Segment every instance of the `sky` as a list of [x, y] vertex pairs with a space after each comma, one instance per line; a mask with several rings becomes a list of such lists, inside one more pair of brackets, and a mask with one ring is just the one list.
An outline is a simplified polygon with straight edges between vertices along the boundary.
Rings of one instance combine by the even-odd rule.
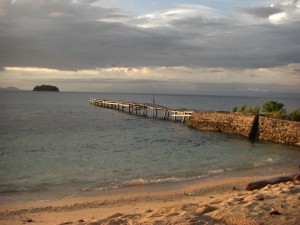
[[300, 0], [255, 0], [249, 1], [233, 0], [81, 0], [0, 0], [0, 87], [16, 87], [21, 89], [30, 90], [36, 85], [47, 84], [55, 85], [62, 91], [109, 92], [142, 93], [201, 94], [230, 95], [265, 95], [275, 93], [300, 93]]

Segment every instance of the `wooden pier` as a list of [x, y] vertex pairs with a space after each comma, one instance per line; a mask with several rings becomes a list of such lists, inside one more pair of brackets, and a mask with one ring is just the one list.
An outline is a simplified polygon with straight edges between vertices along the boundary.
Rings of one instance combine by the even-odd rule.
[[[92, 98], [91, 100], [90, 98], [90, 104], [95, 106], [107, 108], [117, 110], [125, 113], [138, 115], [145, 116], [151, 116], [154, 118], [171, 119], [177, 122], [179, 118], [181, 122], [184, 122], [192, 115], [193, 111], [181, 110], [177, 110], [171, 109], [155, 104], [145, 103], [145, 104], [130, 102], [115, 101], [111, 100], [99, 99]], [[152, 111], [152, 116], [151, 114]]]

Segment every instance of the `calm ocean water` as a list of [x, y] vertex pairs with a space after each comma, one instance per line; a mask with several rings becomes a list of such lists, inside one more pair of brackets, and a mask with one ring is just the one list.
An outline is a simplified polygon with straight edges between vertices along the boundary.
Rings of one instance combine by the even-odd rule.
[[[141, 103], [152, 102], [152, 95], [122, 94], [27, 92], [0, 92], [0, 142], [0, 203], [21, 200], [20, 196], [31, 196], [29, 200], [39, 200], [60, 195], [64, 197], [84, 191], [117, 188], [138, 184], [157, 183], [181, 181], [221, 174], [230, 171], [239, 171], [247, 169], [273, 167], [289, 164], [297, 164], [300, 160], [300, 149], [296, 147], [262, 142], [251, 142], [247, 139], [239, 136], [210, 132], [202, 132], [192, 129], [181, 123], [141, 117], [89, 105], [89, 98], [98, 98], [133, 101]], [[200, 110], [221, 110], [230, 111], [234, 106], [249, 105], [261, 105], [267, 101], [272, 100], [283, 102], [288, 110], [299, 108], [300, 99], [278, 99], [246, 97], [189, 96], [171, 95], [156, 95], [156, 103], [174, 109], [182, 108]]]

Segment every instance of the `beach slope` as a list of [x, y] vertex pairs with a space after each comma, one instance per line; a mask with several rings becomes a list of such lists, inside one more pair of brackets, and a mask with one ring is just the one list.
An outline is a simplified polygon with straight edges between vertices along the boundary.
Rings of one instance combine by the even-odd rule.
[[163, 190], [157, 190], [153, 188], [152, 192], [140, 186], [127, 188], [128, 190], [104, 192], [97, 196], [82, 196], [54, 201], [4, 205], [0, 205], [0, 223], [4, 225], [21, 224], [42, 224], [46, 225], [55, 224], [65, 225], [66, 224], [87, 224], [91, 225], [106, 224], [220, 224], [249, 225], [270, 224], [275, 225], [279, 224], [294, 225], [299, 224], [300, 218], [299, 214], [300, 208], [300, 186], [299, 182], [290, 181], [272, 185], [268, 185], [258, 190], [247, 191], [245, 188], [249, 182], [265, 179], [270, 177], [230, 177], [196, 182], [190, 184], [186, 184], [173, 189]]

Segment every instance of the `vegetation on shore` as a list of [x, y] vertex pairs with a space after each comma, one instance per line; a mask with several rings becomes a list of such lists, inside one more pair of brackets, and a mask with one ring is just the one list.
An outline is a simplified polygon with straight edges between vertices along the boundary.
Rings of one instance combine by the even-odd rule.
[[297, 109], [293, 111], [289, 114], [289, 119], [293, 121], [300, 121], [300, 109]]
[[45, 84], [38, 86], [38, 85], [33, 88], [33, 91], [48, 91], [59, 92], [59, 90], [56, 86], [48, 85], [44, 85]]
[[245, 105], [241, 106], [238, 110], [238, 107], [234, 107], [232, 110], [232, 112], [237, 112], [245, 114], [251, 114], [255, 115], [259, 114], [260, 108], [259, 106], [254, 106], [250, 108], [246, 108], [248, 107]]
[[[273, 118], [280, 119], [285, 119], [293, 121], [300, 121], [300, 109], [297, 109], [289, 113], [286, 110], [283, 103], [273, 101], [269, 101], [264, 104], [262, 108], [262, 112], [264, 112], [266, 116]], [[258, 106], [254, 106], [249, 108], [248, 109], [246, 105], [244, 105], [239, 108], [238, 107], [234, 107], [231, 112], [237, 113], [250, 114], [254, 115], [258, 115], [260, 111], [260, 107]]]

